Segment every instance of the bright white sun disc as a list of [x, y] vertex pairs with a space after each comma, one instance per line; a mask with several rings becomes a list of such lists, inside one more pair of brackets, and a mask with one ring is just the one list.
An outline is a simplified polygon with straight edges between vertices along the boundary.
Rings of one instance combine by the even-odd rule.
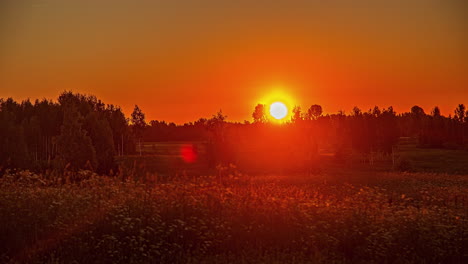
[[281, 102], [275, 102], [270, 105], [270, 115], [274, 118], [278, 120], [285, 118], [287, 116], [288, 110], [285, 104]]

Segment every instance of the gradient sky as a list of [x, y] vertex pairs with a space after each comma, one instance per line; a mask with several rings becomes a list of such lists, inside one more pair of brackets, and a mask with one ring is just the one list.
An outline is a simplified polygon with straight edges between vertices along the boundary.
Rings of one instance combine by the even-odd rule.
[[94, 94], [105, 102], [120, 105], [128, 115], [137, 103], [147, 115], [147, 120], [156, 119], [181, 123], [212, 115], [220, 109], [233, 121], [251, 120], [251, 113], [256, 103], [274, 90], [280, 89], [304, 108], [316, 103], [321, 104], [326, 112], [349, 111], [356, 105], [364, 109], [378, 105], [382, 107], [392, 105], [398, 111], [408, 111], [413, 104], [421, 105], [428, 113], [434, 105], [440, 106], [443, 114], [451, 114], [458, 103], [468, 103], [468, 5], [462, 0], [404, 0], [382, 1], [372, 0], [336, 1], [266, 1], [168, 0], [164, 1], [80, 0], [0, 0], [0, 97], [12, 97], [16, 99], [56, 98], [64, 90]]

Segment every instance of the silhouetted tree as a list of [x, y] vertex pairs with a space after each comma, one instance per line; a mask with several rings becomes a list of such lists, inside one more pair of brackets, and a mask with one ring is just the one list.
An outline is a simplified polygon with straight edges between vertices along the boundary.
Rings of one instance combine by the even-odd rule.
[[93, 147], [95, 148], [97, 164], [96, 170], [100, 173], [106, 173], [110, 171], [114, 166], [114, 159], [115, 153], [113, 135], [108, 120], [104, 118], [104, 116], [97, 112], [90, 112], [85, 118], [83, 127], [87, 132], [92, 141]]
[[206, 122], [206, 124], [209, 130], [212, 131], [220, 140], [222, 137], [222, 130], [224, 127], [226, 123], [225, 119], [226, 121], [227, 116], [222, 113], [222, 110], [219, 110], [216, 114], [211, 117], [213, 118], [208, 119]]
[[293, 114], [291, 118], [291, 121], [294, 123], [301, 122], [299, 121], [303, 120], [302, 114], [301, 111], [301, 107], [299, 106], [294, 106], [293, 110], [292, 111]]
[[467, 124], [464, 122], [468, 122], [468, 116], [465, 105], [463, 104], [459, 104], [457, 108], [455, 109], [454, 114], [455, 112], [454, 119], [459, 122], [458, 127], [459, 132], [457, 134], [458, 141], [460, 145], [465, 146], [466, 144], [465, 140], [468, 138], [467, 132], [468, 132]]
[[11, 98], [4, 101], [0, 101], [0, 167], [21, 167], [26, 166], [29, 158], [27, 147], [24, 136], [24, 129], [21, 120], [21, 114], [22, 110], [20, 105]]
[[316, 104], [314, 105], [313, 105], [308, 109], [307, 114], [308, 119], [312, 120], [316, 120], [322, 115], [323, 111], [321, 106]]
[[465, 113], [466, 115], [465, 109], [466, 109], [464, 104], [459, 104], [457, 108], [455, 109], [454, 114], [454, 119], [461, 123], [464, 122], [465, 118]]
[[[64, 91], [59, 97], [59, 102], [61, 107], [66, 110], [71, 108], [76, 109], [83, 118], [83, 128], [91, 139], [97, 156], [97, 165], [96, 170], [101, 173], [108, 172], [114, 165], [114, 159], [116, 147], [113, 140], [117, 140], [122, 146], [124, 145], [123, 141], [124, 141], [123, 135], [126, 131], [127, 124], [123, 115], [118, 108], [116, 108], [111, 105], [106, 107], [102, 101], [91, 95], [73, 94], [75, 93]], [[125, 141], [128, 141], [128, 135]]]
[[92, 144], [91, 138], [87, 134], [87, 133], [82, 127], [83, 118], [74, 106], [72, 106], [65, 108], [63, 122], [60, 134], [57, 138], [57, 165], [59, 169], [63, 169], [68, 165], [68, 169], [76, 170], [85, 167], [88, 162], [95, 169], [97, 163], [95, 150]]
[[266, 108], [264, 104], [257, 104], [252, 115], [255, 124], [256, 123], [265, 123], [267, 120], [266, 116], [265, 109]]
[[443, 147], [444, 142], [447, 142], [447, 137], [445, 132], [446, 128], [445, 121], [441, 115], [440, 110], [437, 106], [431, 111], [431, 116], [428, 116], [420, 129], [421, 131], [419, 137], [419, 141], [420, 145], [427, 147]]
[[397, 144], [399, 136], [399, 131], [397, 125], [397, 117], [395, 112], [392, 106], [387, 107], [389, 108], [383, 110], [381, 115], [379, 117], [379, 122], [377, 127], [379, 128], [378, 135], [379, 136], [380, 148], [382, 150], [386, 153], [392, 153], [393, 146]]
[[[424, 124], [426, 115], [423, 109], [416, 105], [411, 108], [411, 110], [409, 115], [410, 121], [410, 132], [411, 136], [415, 136], [419, 138], [420, 139], [424, 137], [422, 134], [423, 132], [422, 128]], [[419, 143], [422, 144], [421, 140]]]
[[438, 106], [435, 106], [433, 110], [431, 112], [432, 116], [435, 117], [440, 117], [441, 115], [441, 114], [440, 110]]
[[130, 147], [134, 144], [131, 139], [130, 132], [127, 119], [126, 119], [124, 114], [120, 108], [113, 105], [109, 105], [106, 110], [107, 119], [113, 135], [113, 141], [115, 146], [114, 149], [121, 156], [128, 152]]
[[425, 114], [424, 110], [420, 107], [416, 105], [411, 108], [411, 114], [419, 118], [423, 117]]
[[372, 111], [372, 114], [376, 117], [380, 116], [381, 112], [381, 111], [378, 106], [375, 106]]
[[355, 106], [352, 111], [353, 115], [356, 116], [362, 116], [362, 112], [361, 109], [356, 106]]
[[139, 105], [135, 105], [134, 109], [131, 115], [131, 120], [133, 132], [138, 141], [140, 156], [142, 151], [141, 148], [141, 138], [144, 130], [146, 126], [145, 117], [145, 115], [138, 106]]
[[208, 160], [211, 166], [215, 165], [215, 164], [226, 160], [228, 152], [224, 136], [225, 136], [225, 132], [226, 122], [227, 116], [222, 113], [222, 110], [219, 111], [206, 121], [206, 125], [211, 134], [210, 140], [208, 146], [209, 149], [208, 152], [209, 157]]

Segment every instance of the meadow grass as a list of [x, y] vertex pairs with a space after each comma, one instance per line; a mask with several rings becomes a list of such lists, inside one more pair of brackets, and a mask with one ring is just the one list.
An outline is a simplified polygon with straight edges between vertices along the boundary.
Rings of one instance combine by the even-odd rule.
[[66, 176], [60, 180], [27, 172], [8, 173], [0, 179], [0, 262], [25, 263], [468, 263], [468, 176], [456, 175], [393, 173], [378, 173], [361, 181], [358, 173], [352, 176], [320, 175], [277, 175], [249, 176], [240, 174], [232, 167], [226, 167], [215, 176], [160, 178], [152, 174], [140, 181], [124, 180], [82, 172], [83, 180], [76, 183], [69, 183]]

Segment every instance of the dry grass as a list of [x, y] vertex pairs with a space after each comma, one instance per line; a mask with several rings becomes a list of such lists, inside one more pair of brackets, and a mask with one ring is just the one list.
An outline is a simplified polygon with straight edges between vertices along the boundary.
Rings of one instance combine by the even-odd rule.
[[84, 180], [78, 183], [62, 183], [26, 172], [5, 175], [0, 181], [0, 262], [57, 263], [309, 263], [344, 263], [348, 262], [385, 263], [466, 263], [468, 259], [468, 177], [427, 174], [405, 174], [387, 173], [375, 175], [376, 180], [372, 182], [347, 184], [332, 176], [261, 176], [251, 177], [239, 174], [232, 168], [220, 168], [218, 176], [206, 177], [163, 179], [153, 177], [145, 182], [123, 181], [108, 177], [100, 177], [88, 172], [82, 172]]

